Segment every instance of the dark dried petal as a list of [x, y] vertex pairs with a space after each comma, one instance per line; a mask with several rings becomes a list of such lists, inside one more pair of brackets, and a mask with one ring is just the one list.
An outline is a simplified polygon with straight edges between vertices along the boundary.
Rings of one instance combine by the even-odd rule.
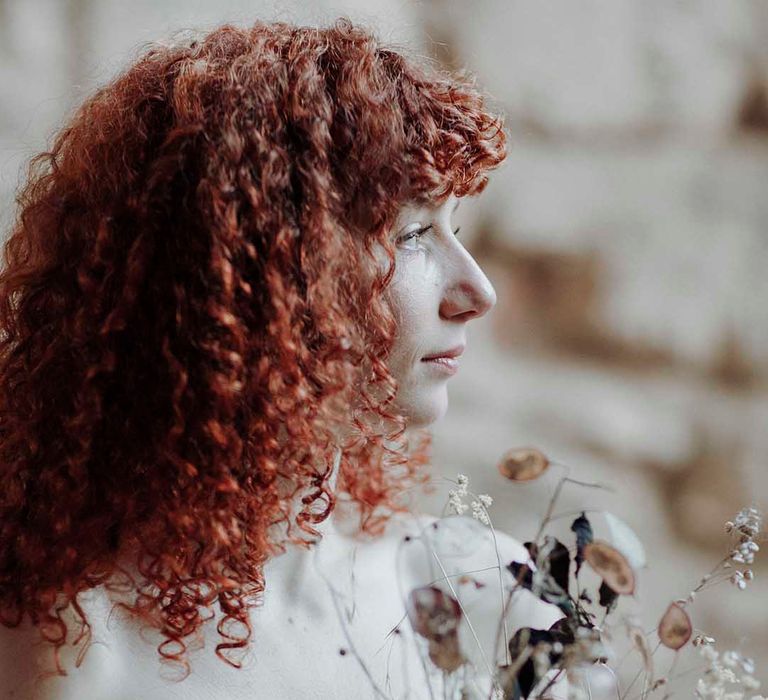
[[[515, 665], [515, 661], [525, 652], [528, 647], [535, 647], [540, 644], [550, 645], [557, 641], [565, 643], [570, 636], [554, 625], [548, 630], [543, 630], [527, 627], [519, 629], [511, 639], [508, 646], [513, 664], [509, 666], [499, 666], [500, 676], [505, 693], [505, 697], [510, 698], [516, 697], [527, 698], [540, 679], [536, 674], [536, 667], [531, 655], [520, 667], [516, 675], [512, 675], [511, 670]], [[550, 663], [553, 667], [563, 656], [562, 652], [554, 652], [550, 650], [548, 654]], [[518, 695], [513, 695], [516, 690]]]
[[612, 611], [616, 604], [618, 599], [618, 594], [603, 580], [599, 589], [599, 604], [604, 607], [608, 613]]
[[574, 609], [568, 593], [561, 588], [550, 574], [542, 571], [541, 585], [537, 584], [534, 591], [533, 572], [527, 565], [514, 561], [507, 565], [507, 569], [512, 573], [519, 585], [529, 590], [542, 600], [557, 606], [567, 615], [571, 615]]
[[524, 546], [528, 552], [531, 559], [535, 562], [538, 556], [538, 544], [529, 541], [524, 543]]
[[593, 532], [590, 521], [586, 517], [585, 512], [582, 512], [580, 516], [574, 520], [570, 528], [576, 535], [576, 541], [577, 553], [575, 557], [576, 566], [575, 573], [578, 576], [584, 557], [583, 551], [585, 546], [593, 541]]
[[511, 561], [507, 566], [517, 582], [526, 589], [531, 590], [532, 586], [532, 571], [528, 565], [520, 563], [521, 562]]
[[551, 625], [548, 631], [552, 634], [554, 641], [560, 642], [564, 645], [573, 643], [575, 639], [575, 628], [576, 624], [572, 618], [564, 617], [558, 620]]
[[565, 546], [554, 537], [547, 537], [546, 543], [549, 550], [547, 560], [544, 564], [545, 570], [549, 570], [550, 574], [563, 591], [568, 591], [569, 587], [570, 557], [568, 548]]

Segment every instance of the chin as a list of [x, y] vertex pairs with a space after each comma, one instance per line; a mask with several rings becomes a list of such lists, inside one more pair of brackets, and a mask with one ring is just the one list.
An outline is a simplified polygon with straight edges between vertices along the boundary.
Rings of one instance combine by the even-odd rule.
[[447, 412], [448, 404], [447, 390], [444, 386], [431, 392], [421, 392], [415, 396], [410, 396], [406, 399], [397, 402], [397, 407], [406, 418], [409, 428], [425, 428], [443, 418]]

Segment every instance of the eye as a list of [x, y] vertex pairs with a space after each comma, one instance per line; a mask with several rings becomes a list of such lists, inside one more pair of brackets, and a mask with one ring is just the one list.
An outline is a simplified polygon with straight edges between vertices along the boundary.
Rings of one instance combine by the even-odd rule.
[[428, 231], [433, 227], [430, 225], [406, 234], [405, 234], [398, 239], [398, 243], [406, 242], [412, 240], [417, 240]]
[[[406, 242], [412, 240], [417, 240], [423, 235], [431, 229], [432, 229], [432, 224], [423, 228], [404, 235], [399, 238], [397, 242], [400, 243]], [[457, 227], [453, 232], [454, 236], [458, 236], [461, 227]]]

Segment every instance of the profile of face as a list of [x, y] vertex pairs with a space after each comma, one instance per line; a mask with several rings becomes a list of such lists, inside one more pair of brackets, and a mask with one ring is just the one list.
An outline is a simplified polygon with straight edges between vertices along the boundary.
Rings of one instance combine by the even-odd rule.
[[451, 219], [460, 200], [451, 194], [441, 205], [406, 204], [399, 211], [392, 233], [396, 248], [395, 271], [386, 293], [397, 322], [397, 331], [388, 361], [389, 370], [398, 383], [396, 407], [407, 418], [409, 427], [424, 427], [444, 416], [448, 406], [447, 382], [456, 372], [467, 341], [467, 324], [487, 313], [496, 304], [496, 293], [489, 280], [458, 238]]

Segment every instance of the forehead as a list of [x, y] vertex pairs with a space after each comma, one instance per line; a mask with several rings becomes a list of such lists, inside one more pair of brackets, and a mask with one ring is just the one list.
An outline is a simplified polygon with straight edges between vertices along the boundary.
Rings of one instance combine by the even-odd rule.
[[398, 211], [398, 219], [439, 215], [443, 211], [452, 212], [460, 200], [452, 193], [442, 201], [430, 201], [423, 203], [415, 201], [409, 201], [402, 205]]

